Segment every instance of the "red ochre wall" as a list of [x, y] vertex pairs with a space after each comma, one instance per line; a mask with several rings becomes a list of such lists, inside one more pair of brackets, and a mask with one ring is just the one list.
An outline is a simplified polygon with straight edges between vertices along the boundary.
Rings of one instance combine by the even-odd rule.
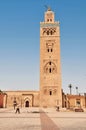
[[0, 108], [3, 108], [3, 103], [4, 95], [2, 94], [0, 94]]

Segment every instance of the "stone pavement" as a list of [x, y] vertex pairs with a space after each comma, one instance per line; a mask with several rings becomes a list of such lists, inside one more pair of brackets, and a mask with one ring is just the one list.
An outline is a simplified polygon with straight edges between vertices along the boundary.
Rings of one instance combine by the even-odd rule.
[[14, 108], [8, 108], [10, 109], [6, 108], [2, 109], [0, 107], [0, 130], [86, 130], [86, 112], [58, 112], [54, 109], [56, 108], [24, 108], [20, 109], [20, 114], [15, 114], [15, 110], [12, 109]]

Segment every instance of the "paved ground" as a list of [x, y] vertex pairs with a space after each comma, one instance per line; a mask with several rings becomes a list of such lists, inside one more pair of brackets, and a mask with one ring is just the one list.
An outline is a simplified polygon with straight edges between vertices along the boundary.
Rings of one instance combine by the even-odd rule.
[[6, 109], [1, 109], [0, 107], [0, 130], [86, 130], [86, 112], [58, 112], [54, 109], [56, 108], [25, 108], [21, 109], [21, 113], [19, 114], [15, 114], [15, 110], [12, 109], [14, 108]]

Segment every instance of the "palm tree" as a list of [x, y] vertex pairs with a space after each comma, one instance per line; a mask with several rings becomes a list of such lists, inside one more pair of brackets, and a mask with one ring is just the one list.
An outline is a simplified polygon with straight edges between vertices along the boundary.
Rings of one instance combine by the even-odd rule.
[[0, 91], [0, 95], [2, 93], [1, 89]]
[[78, 96], [78, 87], [76, 87], [76, 93]]
[[70, 83], [69, 86], [68, 86], [70, 90], [70, 96], [72, 93], [71, 88], [72, 90], [72, 85]]

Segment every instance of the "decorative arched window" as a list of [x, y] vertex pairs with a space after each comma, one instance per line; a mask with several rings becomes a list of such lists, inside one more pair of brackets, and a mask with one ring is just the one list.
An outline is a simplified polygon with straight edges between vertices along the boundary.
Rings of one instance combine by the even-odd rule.
[[49, 19], [47, 19], [47, 22], [49, 22]]
[[46, 43], [47, 52], [53, 52], [53, 48], [54, 44], [53, 42], [49, 43]]
[[49, 73], [51, 73], [51, 68], [49, 68]]
[[52, 19], [49, 20], [52, 22]]
[[47, 35], [49, 35], [49, 31], [47, 31]]
[[52, 47], [51, 49], [51, 53], [53, 51]]
[[46, 50], [49, 52], [49, 49]]
[[52, 29], [50, 33], [52, 35], [53, 34]]
[[52, 91], [50, 89], [49, 94], [50, 95], [52, 95]]
[[51, 74], [56, 73], [57, 69], [56, 70], [56, 66], [53, 62], [49, 61], [44, 67], [44, 73], [48, 73], [46, 74], [53, 73]]
[[51, 66], [51, 61], [49, 63]]
[[[43, 28], [43, 35], [54, 35], [56, 32], [56, 28]], [[47, 22], [49, 22], [49, 19], [47, 19]]]

